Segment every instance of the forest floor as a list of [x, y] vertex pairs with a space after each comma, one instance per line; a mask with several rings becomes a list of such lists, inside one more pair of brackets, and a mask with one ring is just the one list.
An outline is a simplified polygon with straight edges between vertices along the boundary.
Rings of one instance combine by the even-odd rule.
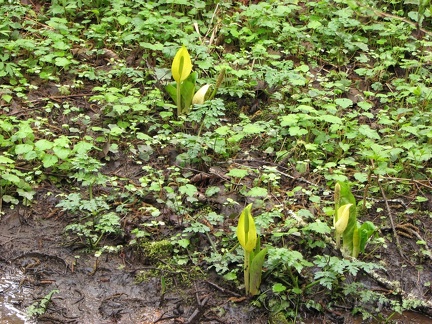
[[[413, 4], [401, 6], [380, 0], [373, 9], [366, 1], [220, 1], [195, 1], [195, 6], [169, 1], [89, 1], [67, 2], [23, 1], [1, 5], [0, 11], [4, 21], [0, 26], [0, 275], [0, 321], [7, 323], [257, 323], [362, 323], [367, 322], [430, 323], [432, 315], [432, 89], [431, 26], [427, 18], [421, 26], [412, 19], [426, 15]], [[215, 98], [179, 114], [165, 86], [172, 83], [171, 62], [181, 45], [186, 44], [199, 77], [196, 86], [215, 83], [217, 76], [226, 73]], [[355, 199], [356, 226], [370, 222], [375, 229], [357, 259], [335, 247], [333, 216], [335, 212], [334, 193], [336, 183], [349, 184]], [[246, 205], [250, 204], [263, 247], [267, 249], [259, 295], [245, 296], [243, 273], [243, 251], [235, 236], [238, 217]]]

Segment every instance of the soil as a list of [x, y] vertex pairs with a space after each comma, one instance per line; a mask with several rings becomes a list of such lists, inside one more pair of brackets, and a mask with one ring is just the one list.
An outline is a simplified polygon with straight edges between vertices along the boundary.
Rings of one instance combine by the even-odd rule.
[[229, 299], [240, 295], [223, 288], [209, 279], [197, 281], [190, 286], [178, 281], [178, 288], [161, 296], [160, 278], [151, 278], [145, 282], [137, 283], [136, 274], [147, 268], [141, 262], [125, 255], [105, 254], [99, 259], [92, 255], [78, 252], [74, 246], [65, 246], [63, 230], [68, 221], [57, 215], [48, 217], [53, 206], [47, 199], [42, 199], [30, 208], [17, 207], [13, 210], [7, 210], [1, 221], [0, 232], [0, 268], [1, 274], [0, 285], [2, 302], [6, 305], [0, 315], [1, 323], [24, 323], [23, 317], [27, 308], [33, 303], [42, 299], [53, 290], [57, 290], [43, 315], [38, 317], [37, 323], [196, 323], [200, 322], [213, 323], [266, 323], [266, 317], [261, 311], [252, 308], [246, 303], [232, 303]]
[[[241, 299], [241, 291], [222, 282], [215, 274], [209, 273], [204, 277], [185, 283], [180, 276], [171, 289], [161, 296], [161, 284], [159, 276], [137, 283], [137, 274], [150, 268], [134, 251], [123, 251], [119, 253], [107, 253], [98, 258], [91, 253], [84, 251], [73, 241], [69, 241], [62, 230], [72, 220], [56, 206], [59, 200], [56, 196], [58, 189], [49, 186], [40, 188], [35, 202], [29, 207], [17, 206], [13, 209], [5, 208], [0, 223], [0, 268], [2, 276], [0, 283], [0, 295], [5, 306], [0, 315], [4, 323], [24, 323], [23, 316], [30, 305], [43, 299], [46, 295], [56, 289], [47, 308], [37, 319], [38, 323], [222, 323], [268, 323], [267, 310], [250, 307], [250, 300]], [[374, 252], [374, 257], [378, 257], [386, 266], [387, 272], [382, 274], [389, 282], [400, 281], [402, 290], [430, 303], [432, 291], [425, 283], [432, 282], [432, 265], [429, 258], [419, 258], [418, 238], [411, 230], [407, 230], [410, 235], [400, 236], [401, 251], [392, 243]], [[352, 323], [361, 321], [352, 317], [344, 304], [327, 310], [322, 314], [304, 312], [300, 314], [306, 323]], [[416, 313], [404, 313], [403, 318], [395, 323], [406, 323], [407, 317], [410, 323], [428, 323], [432, 314], [430, 307], [417, 307], [424, 315]], [[396, 289], [385, 281], [380, 282], [364, 274], [361, 280], [375, 290]], [[430, 220], [426, 220], [416, 229], [430, 242], [432, 227]], [[392, 238], [390, 229], [384, 229], [382, 235]], [[398, 224], [398, 230], [402, 233], [403, 225]], [[370, 305], [372, 311], [377, 305]], [[116, 244], [116, 237], [111, 244]]]

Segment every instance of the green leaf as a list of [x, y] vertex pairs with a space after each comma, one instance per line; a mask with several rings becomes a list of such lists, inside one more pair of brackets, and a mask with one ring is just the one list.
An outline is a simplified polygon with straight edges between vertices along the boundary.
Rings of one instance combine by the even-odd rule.
[[248, 124], [244, 126], [243, 131], [246, 134], [258, 134], [266, 130], [265, 129], [263, 126], [256, 123], [252, 124]]
[[190, 108], [195, 91], [195, 86], [197, 77], [197, 73], [195, 72], [190, 74], [188, 78], [182, 82], [181, 89], [182, 108], [184, 113], [188, 113]]
[[58, 158], [64, 160], [68, 157], [71, 152], [72, 151], [68, 148], [61, 147], [55, 146], [54, 148], [53, 146], [53, 151]]
[[335, 103], [341, 107], [341, 108], [345, 109], [353, 105], [353, 101], [347, 98], [339, 98], [335, 100]]
[[66, 67], [68, 66], [73, 62], [67, 58], [63, 57], [59, 57], [55, 58], [55, 65], [61, 67]]
[[208, 187], [205, 193], [206, 196], [209, 197], [210, 197], [216, 194], [220, 191], [220, 188], [215, 186], [212, 186]]
[[11, 159], [2, 155], [0, 155], [0, 164], [13, 164], [14, 162], [15, 161]]
[[312, 231], [321, 234], [327, 234], [331, 232], [331, 230], [329, 226], [325, 223], [320, 221], [321, 220], [316, 220], [316, 221], [307, 225], [307, 228]]
[[355, 174], [354, 172], [354, 177], [357, 181], [362, 182], [366, 182], [368, 179], [368, 175], [366, 173], [356, 172]]
[[48, 168], [54, 165], [58, 162], [58, 160], [57, 156], [49, 154], [45, 154], [42, 160], [44, 168]]
[[359, 133], [369, 138], [373, 139], [380, 140], [381, 138], [377, 132], [376, 130], [371, 129], [369, 125], [360, 125], [360, 126], [358, 129]]
[[376, 229], [375, 225], [371, 222], [370, 221], [366, 221], [360, 226], [359, 231], [359, 248], [360, 252], [364, 252], [365, 250], [366, 243], [376, 230]]
[[12, 96], [7, 94], [3, 94], [1, 97], [1, 99], [5, 101], [6, 103], [10, 103], [13, 98]]
[[242, 178], [248, 175], [248, 171], [243, 169], [239, 169], [233, 168], [235, 169], [231, 169], [226, 175], [232, 177], [238, 178]]
[[261, 283], [262, 275], [262, 269], [267, 251], [266, 247], [253, 257], [250, 267], [250, 286], [249, 291], [251, 295], [257, 295], [259, 292], [259, 288]]
[[266, 197], [268, 193], [267, 189], [265, 188], [258, 187], [254, 187], [246, 193], [246, 196], [253, 197]]
[[36, 141], [34, 144], [36, 148], [42, 151], [45, 151], [51, 149], [53, 147], [53, 143], [45, 139], [43, 139]]
[[193, 197], [197, 192], [197, 187], [191, 184], [187, 184], [179, 187], [179, 191], [180, 193], [189, 197]]
[[33, 150], [33, 145], [29, 144], [19, 144], [15, 146], [15, 154], [20, 155], [26, 154], [27, 153]]
[[288, 114], [290, 115], [282, 116], [281, 119], [281, 126], [291, 126], [296, 125], [299, 119], [298, 115], [296, 114]]
[[320, 120], [334, 124], [342, 124], [342, 119], [336, 116], [330, 115], [323, 115], [319, 117]]
[[277, 283], [272, 286], [272, 291], [275, 293], [279, 293], [285, 291], [287, 289], [284, 285], [280, 283]]
[[18, 184], [20, 183], [20, 178], [18, 176], [8, 173], [4, 173], [6, 174], [2, 174], [1, 176], [3, 179], [8, 181], [17, 185]]
[[19, 195], [20, 196], [29, 200], [32, 200], [34, 195], [36, 192], [32, 190], [24, 190], [19, 188], [18, 187], [17, 192]]
[[170, 84], [166, 85], [165, 89], [170, 96], [176, 105], [177, 103], [177, 92], [176, 88], [173, 84]]
[[291, 126], [293, 127], [289, 127], [289, 134], [292, 136], [300, 136], [308, 134], [308, 131], [305, 129], [298, 126]]
[[74, 146], [74, 150], [77, 154], [82, 155], [80, 154], [85, 154], [87, 153], [94, 148], [94, 145], [91, 143], [84, 141], [80, 141]]

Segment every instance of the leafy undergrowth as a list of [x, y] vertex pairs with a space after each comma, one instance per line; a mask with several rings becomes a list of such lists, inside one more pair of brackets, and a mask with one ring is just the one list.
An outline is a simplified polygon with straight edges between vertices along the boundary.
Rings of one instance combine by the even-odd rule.
[[[291, 320], [326, 313], [336, 317], [341, 311], [381, 320], [393, 312], [414, 309], [430, 313], [432, 214], [431, 39], [430, 8], [411, 1], [254, 1], [247, 5], [234, 1], [154, 1], [83, 1], [75, 2], [1, 1], [0, 48], [0, 181], [1, 209], [32, 204], [39, 189], [49, 184], [60, 190], [57, 212], [65, 212], [70, 221], [64, 238], [97, 255], [133, 251], [135, 257], [144, 255], [150, 264], [159, 266], [157, 252], [171, 255], [162, 264], [173, 275], [188, 266], [200, 275], [214, 270], [230, 289], [243, 291], [243, 253], [235, 237], [238, 214], [251, 202], [262, 246], [268, 248], [260, 294], [248, 302], [269, 311], [270, 316]], [[333, 242], [334, 187], [337, 182], [349, 182], [356, 200], [359, 222], [371, 221], [378, 229], [358, 259], [344, 258]], [[186, 45], [198, 76], [197, 88], [212, 83], [224, 68], [226, 77], [214, 99], [193, 107], [188, 114], [177, 116], [176, 106], [164, 87], [172, 83], [171, 62], [180, 46]], [[166, 290], [176, 284], [167, 278]]]

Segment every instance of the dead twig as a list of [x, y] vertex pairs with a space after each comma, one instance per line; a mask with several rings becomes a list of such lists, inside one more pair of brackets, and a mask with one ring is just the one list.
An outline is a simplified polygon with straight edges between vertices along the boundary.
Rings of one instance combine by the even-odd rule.
[[394, 236], [396, 241], [396, 245], [399, 253], [404, 260], [407, 260], [402, 250], [398, 234], [397, 233], [392, 214], [386, 195], [378, 177], [377, 178], [377, 182], [379, 186], [381, 193], [383, 197], [387, 212], [388, 216], [389, 217], [393, 233]]
[[80, 93], [82, 94], [78, 94], [62, 95], [54, 96], [44, 97], [26, 101], [25, 103], [32, 103], [44, 101], [49, 100], [60, 101], [58, 100], [64, 99], [78, 97], [86, 97], [94, 95], [91, 93]]
[[223, 293], [227, 293], [236, 297], [241, 297], [243, 296], [234, 292], [219, 286], [216, 284], [207, 280], [205, 280], [206, 283], [217, 289]]
[[[189, 317], [185, 323], [188, 324], [200, 323], [199, 322], [204, 313], [205, 309], [206, 308], [204, 308], [209, 300], [210, 297], [208, 296], [201, 300], [198, 294], [198, 291], [196, 291], [196, 294], [197, 306], [194, 311]], [[195, 287], [197, 289], [196, 284]]]

